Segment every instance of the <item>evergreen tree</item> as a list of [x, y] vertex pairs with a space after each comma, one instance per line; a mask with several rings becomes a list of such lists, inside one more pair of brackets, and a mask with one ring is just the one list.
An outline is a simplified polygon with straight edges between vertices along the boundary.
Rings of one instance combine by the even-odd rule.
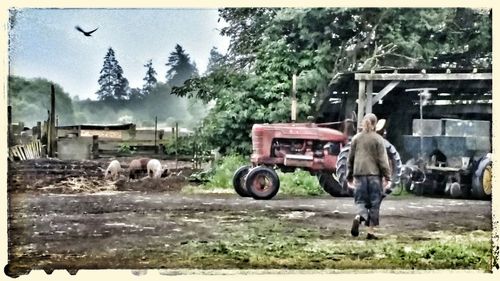
[[205, 74], [208, 74], [213, 72], [219, 69], [224, 66], [225, 59], [224, 55], [221, 54], [216, 47], [213, 47], [210, 51], [210, 55]]
[[118, 63], [118, 61], [116, 61], [115, 70], [116, 78], [114, 86], [114, 97], [119, 100], [124, 100], [128, 96], [129, 88], [129, 83], [127, 79], [123, 76], [123, 71], [121, 67]]
[[143, 97], [142, 90], [139, 88], [131, 88], [129, 92], [129, 101], [134, 101], [141, 100]]
[[121, 67], [116, 59], [114, 50], [110, 47], [104, 59], [103, 67], [100, 72], [101, 76], [100, 76], [98, 81], [100, 88], [96, 93], [98, 96], [99, 100], [123, 100], [127, 97], [129, 89], [129, 84], [127, 79], [123, 75], [123, 71]]
[[146, 95], [150, 94], [152, 90], [157, 84], [156, 74], [157, 74], [152, 65], [152, 60], [150, 60], [143, 66], [147, 68], [146, 75], [143, 79], [145, 82], [142, 89], [142, 95], [146, 96]]
[[178, 87], [183, 85], [185, 81], [189, 79], [198, 75], [197, 69], [194, 63], [192, 63], [189, 56], [181, 46], [178, 43], [175, 47], [175, 51], [171, 52], [167, 62], [166, 66], [170, 67], [167, 72], [166, 79], [167, 83], [171, 86], [176, 86]]
[[113, 88], [114, 82], [113, 84], [114, 79], [113, 74], [113, 61], [115, 61], [115, 55], [113, 49], [109, 48], [107, 53], [104, 58], [103, 67], [100, 72], [101, 76], [100, 75], [98, 82], [101, 88], [96, 92], [99, 100], [108, 100], [113, 99]]

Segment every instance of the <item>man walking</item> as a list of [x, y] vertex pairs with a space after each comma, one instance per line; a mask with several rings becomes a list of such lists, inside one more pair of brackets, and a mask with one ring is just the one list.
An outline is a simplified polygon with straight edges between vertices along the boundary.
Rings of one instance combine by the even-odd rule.
[[[357, 214], [353, 221], [351, 232], [352, 236], [359, 236], [359, 224], [364, 221], [367, 227], [367, 239], [378, 239], [374, 232], [375, 227], [379, 225], [379, 211], [381, 202], [385, 189], [390, 187], [390, 171], [387, 153], [385, 148], [383, 138], [375, 130], [377, 122], [377, 117], [371, 113], [365, 116], [362, 121], [362, 131], [353, 138], [347, 164], [348, 170], [347, 178], [349, 187], [354, 189], [354, 199], [357, 210]], [[384, 189], [382, 186], [382, 177], [384, 182]]]

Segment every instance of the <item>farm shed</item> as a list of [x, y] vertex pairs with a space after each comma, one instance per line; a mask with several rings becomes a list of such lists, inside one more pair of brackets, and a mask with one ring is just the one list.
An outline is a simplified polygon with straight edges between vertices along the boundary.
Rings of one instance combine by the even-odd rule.
[[[368, 112], [373, 112], [380, 118], [386, 119], [387, 138], [400, 151], [403, 161], [412, 158], [404, 149], [404, 136], [414, 135], [413, 128], [413, 119], [420, 119], [420, 106], [422, 97], [422, 119], [443, 119], [489, 121], [489, 135], [484, 137], [489, 138], [491, 148], [492, 94], [492, 74], [490, 69], [386, 69], [384, 70], [344, 73], [334, 78], [327, 93], [322, 97], [316, 118], [316, 122], [324, 122], [339, 121], [356, 115], [359, 122], [364, 114]], [[428, 88], [427, 93], [420, 95], [422, 88]]]

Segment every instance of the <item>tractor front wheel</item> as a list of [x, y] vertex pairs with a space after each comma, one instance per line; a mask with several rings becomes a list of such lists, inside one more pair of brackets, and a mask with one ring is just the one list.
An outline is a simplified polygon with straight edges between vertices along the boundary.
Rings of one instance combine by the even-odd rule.
[[247, 190], [245, 184], [245, 179], [250, 170], [251, 166], [242, 166], [234, 173], [232, 182], [234, 189], [239, 196], [244, 197], [249, 197], [251, 196]]
[[267, 200], [273, 198], [277, 193], [279, 189], [280, 185], [279, 177], [278, 176], [274, 169], [262, 166], [254, 168], [249, 171], [245, 181], [245, 185], [248, 192], [254, 199], [261, 200]]

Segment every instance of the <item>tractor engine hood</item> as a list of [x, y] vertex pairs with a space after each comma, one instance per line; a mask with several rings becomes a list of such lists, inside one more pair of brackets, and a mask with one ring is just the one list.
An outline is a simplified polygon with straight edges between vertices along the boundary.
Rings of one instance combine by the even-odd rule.
[[277, 124], [254, 124], [252, 128], [252, 135], [270, 134], [274, 138], [297, 139], [308, 139], [322, 141], [329, 141], [346, 143], [347, 137], [343, 133], [337, 130], [328, 128], [319, 127], [313, 123], [281, 123]]

